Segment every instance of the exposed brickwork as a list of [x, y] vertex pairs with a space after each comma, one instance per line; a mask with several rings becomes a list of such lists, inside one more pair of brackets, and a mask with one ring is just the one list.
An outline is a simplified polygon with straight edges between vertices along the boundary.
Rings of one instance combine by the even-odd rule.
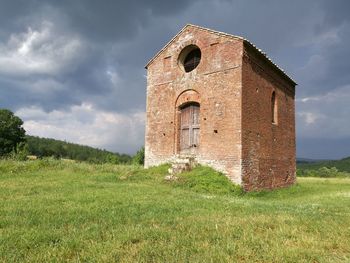
[[[277, 72], [264, 60], [262, 56], [249, 46], [245, 46], [245, 50], [243, 58], [242, 77], [242, 142], [242, 179], [245, 190], [262, 189], [269, 189], [286, 186], [295, 183], [295, 128], [294, 89], [294, 85], [292, 84]], [[273, 92], [275, 92], [277, 105], [277, 123], [273, 125], [271, 117], [271, 97]]]
[[[145, 149], [145, 166], [147, 167], [171, 161], [176, 154], [181, 154], [180, 143], [180, 119], [181, 107], [189, 102], [200, 103], [200, 142], [193, 152], [198, 163], [205, 164], [225, 173], [234, 182], [243, 185], [245, 190], [262, 189], [286, 186], [292, 184], [295, 180], [295, 136], [294, 113], [294, 92], [295, 84], [242, 39], [219, 34], [189, 24], [147, 65], [147, 115]], [[188, 45], [196, 45], [201, 50], [201, 60], [197, 68], [187, 74], [178, 64], [178, 58], [181, 51]], [[274, 90], [276, 94], [278, 124], [271, 124], [271, 95]]]

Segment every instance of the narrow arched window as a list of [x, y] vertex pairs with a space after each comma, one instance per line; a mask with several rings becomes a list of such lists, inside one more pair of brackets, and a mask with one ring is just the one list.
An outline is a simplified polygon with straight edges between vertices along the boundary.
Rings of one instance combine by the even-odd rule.
[[271, 96], [271, 120], [273, 124], [277, 124], [277, 103], [275, 91], [274, 90]]

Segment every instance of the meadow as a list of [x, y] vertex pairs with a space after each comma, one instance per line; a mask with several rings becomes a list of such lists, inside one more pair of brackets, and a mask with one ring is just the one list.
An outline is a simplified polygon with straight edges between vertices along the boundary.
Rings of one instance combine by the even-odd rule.
[[79, 163], [49, 159], [23, 162], [0, 159], [0, 262], [350, 262], [350, 178], [298, 178], [297, 184], [289, 188], [269, 192], [243, 193], [238, 187], [231, 185], [223, 175], [205, 167], [199, 167], [191, 172], [183, 174], [176, 182], [164, 181], [168, 166], [162, 166], [145, 170], [138, 166]]

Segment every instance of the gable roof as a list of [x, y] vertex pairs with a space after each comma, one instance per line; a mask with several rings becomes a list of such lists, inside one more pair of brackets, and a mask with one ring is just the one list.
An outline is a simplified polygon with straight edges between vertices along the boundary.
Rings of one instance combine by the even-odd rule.
[[241, 40], [250, 47], [258, 53], [274, 68], [278, 71], [285, 77], [294, 84], [297, 85], [297, 83], [281, 68], [270, 59], [265, 52], [258, 48], [252, 43], [248, 40], [240, 36], [238, 36], [218, 31], [210, 29], [196, 25], [190, 24], [186, 24], [166, 45], [153, 56], [145, 66], [146, 69], [177, 37], [184, 31], [189, 27], [194, 27], [194, 28], [218, 35], [236, 39]]

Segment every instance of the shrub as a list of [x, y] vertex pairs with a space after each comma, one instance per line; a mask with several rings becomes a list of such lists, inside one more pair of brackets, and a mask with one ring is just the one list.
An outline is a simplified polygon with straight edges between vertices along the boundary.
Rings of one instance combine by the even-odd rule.
[[16, 147], [10, 154], [10, 158], [14, 159], [15, 160], [23, 161], [27, 160], [27, 156], [30, 155], [29, 148], [27, 143], [21, 142]]
[[325, 167], [322, 167], [318, 169], [317, 173], [319, 177], [336, 177], [338, 175], [338, 171], [337, 168], [333, 167], [329, 168]]
[[143, 146], [135, 155], [132, 160], [132, 162], [133, 164], [142, 165], [144, 164], [145, 150]]
[[221, 173], [214, 170], [208, 167], [203, 166], [199, 166], [191, 171], [177, 175], [179, 179], [173, 183], [177, 186], [191, 189], [197, 192], [216, 194], [230, 194], [235, 193], [233, 194], [239, 195], [243, 193], [243, 191], [241, 187], [232, 183], [226, 176]]

